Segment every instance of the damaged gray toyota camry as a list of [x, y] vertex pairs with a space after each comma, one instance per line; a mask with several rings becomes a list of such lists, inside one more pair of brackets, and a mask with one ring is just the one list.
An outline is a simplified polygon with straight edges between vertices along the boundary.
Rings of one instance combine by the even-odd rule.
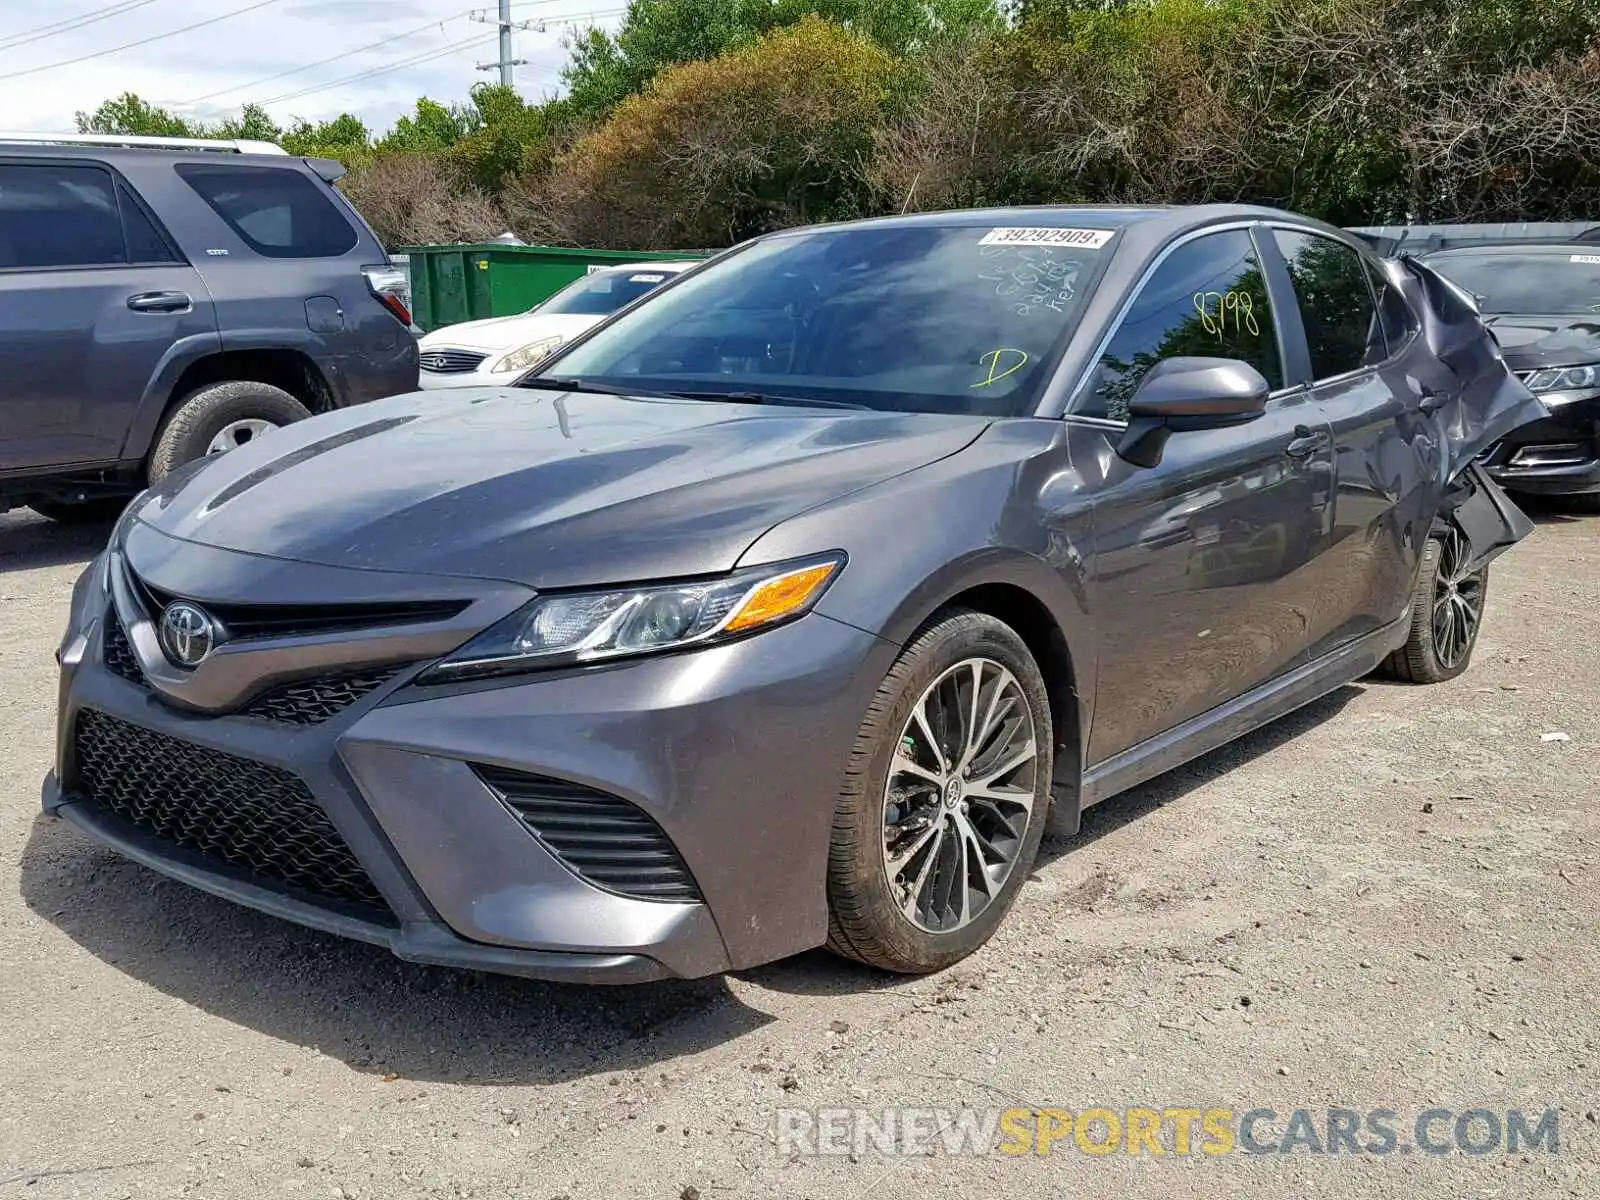
[[920, 215], [773, 233], [717, 256], [575, 341], [510, 387], [402, 397], [316, 417], [175, 474], [131, 504], [76, 589], [62, 649], [58, 757], [43, 805], [134, 860], [220, 896], [421, 961], [548, 979], [623, 982], [739, 969], [821, 945], [886, 970], [927, 973], [958, 961], [990, 938], [1016, 898], [1047, 825], [1070, 834], [1084, 809], [1366, 674], [1439, 682], [1466, 669], [1483, 612], [1489, 562], [1530, 525], [1472, 460], [1513, 428], [1544, 415], [1458, 292], [1416, 262], [1382, 260], [1339, 230], [1273, 209], [1221, 206], [1161, 209], [1039, 208]]

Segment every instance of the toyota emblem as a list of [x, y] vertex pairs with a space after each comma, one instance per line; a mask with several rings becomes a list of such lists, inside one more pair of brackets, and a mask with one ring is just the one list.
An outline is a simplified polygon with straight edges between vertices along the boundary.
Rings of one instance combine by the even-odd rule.
[[203, 661], [212, 651], [217, 641], [217, 628], [213, 619], [199, 607], [186, 601], [177, 601], [168, 605], [162, 612], [158, 627], [158, 640], [163, 651], [173, 664], [192, 669]]

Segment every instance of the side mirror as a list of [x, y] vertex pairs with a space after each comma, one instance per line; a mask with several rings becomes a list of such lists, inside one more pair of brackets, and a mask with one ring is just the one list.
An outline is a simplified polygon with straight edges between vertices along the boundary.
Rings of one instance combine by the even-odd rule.
[[1159, 361], [1147, 372], [1129, 403], [1129, 424], [1117, 446], [1118, 455], [1135, 466], [1152, 467], [1159, 465], [1167, 438], [1173, 433], [1229, 427], [1246, 423], [1262, 415], [1271, 386], [1253, 366], [1240, 360], [1203, 357], [1175, 357]]

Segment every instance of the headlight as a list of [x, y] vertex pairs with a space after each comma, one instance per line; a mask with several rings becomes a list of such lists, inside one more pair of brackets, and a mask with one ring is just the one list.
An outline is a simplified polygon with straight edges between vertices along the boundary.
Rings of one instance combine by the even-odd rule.
[[491, 369], [492, 373], [499, 373], [526, 370], [539, 362], [563, 342], [563, 336], [557, 335], [530, 343], [512, 351], [501, 358]]
[[845, 563], [843, 554], [832, 554], [809, 560], [751, 568], [716, 581], [550, 594], [541, 596], [482, 633], [421, 677], [421, 682], [443, 682], [685, 648], [740, 637], [798, 618], [810, 610]]
[[1600, 365], [1585, 365], [1574, 367], [1537, 370], [1528, 374], [1525, 379], [1526, 386], [1534, 393], [1541, 393], [1561, 391], [1575, 391], [1600, 387]]

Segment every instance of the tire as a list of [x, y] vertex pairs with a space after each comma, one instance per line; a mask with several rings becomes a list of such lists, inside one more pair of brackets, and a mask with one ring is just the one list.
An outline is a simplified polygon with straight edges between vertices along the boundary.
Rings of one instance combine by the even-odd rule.
[[251, 381], [231, 381], [209, 385], [186, 396], [166, 418], [157, 436], [147, 467], [150, 484], [157, 484], [175, 469], [208, 453], [213, 442], [227, 430], [244, 422], [261, 422], [276, 428], [310, 417], [310, 411], [290, 394], [273, 386]]
[[[836, 953], [888, 971], [919, 975], [948, 967], [982, 946], [998, 927], [1030, 872], [1049, 813], [1053, 734], [1046, 682], [1023, 640], [1000, 620], [965, 608], [938, 613], [909, 643], [881, 682], [850, 753], [833, 825], [826, 889], [830, 908], [828, 947]], [[975, 851], [986, 838], [1001, 878], [969, 869], [960, 878], [986, 880], [983, 892], [974, 886], [939, 889], [955, 877], [956, 855]], [[992, 725], [975, 755], [964, 754], [974, 662], [980, 675], [981, 714], [977, 726]], [[995, 787], [986, 797], [950, 787], [949, 761], [971, 758], [973, 788], [981, 781]], [[891, 880], [887, 835], [892, 820], [902, 832], [897, 887]], [[1034, 757], [983, 777], [1025, 751], [1030, 721]], [[938, 736], [954, 752], [942, 763], [930, 740]], [[987, 854], [959, 860], [962, 865], [991, 862]], [[917, 726], [912, 712], [922, 708], [929, 726]], [[939, 714], [964, 714], [945, 725]]]
[[56, 501], [36, 500], [27, 505], [37, 514], [58, 523], [73, 525], [85, 525], [111, 521], [120, 515], [132, 496], [110, 497], [99, 497], [76, 501], [60, 500]]
[[[1488, 587], [1489, 567], [1463, 577], [1456, 568], [1467, 547], [1466, 539], [1454, 526], [1428, 539], [1410, 605], [1410, 624], [1406, 643], [1386, 659], [1379, 674], [1400, 681], [1421, 684], [1445, 682], [1462, 674], [1469, 665], [1481, 623]], [[1435, 609], [1442, 603], [1449, 606], [1461, 624], [1454, 627], [1442, 623]]]

